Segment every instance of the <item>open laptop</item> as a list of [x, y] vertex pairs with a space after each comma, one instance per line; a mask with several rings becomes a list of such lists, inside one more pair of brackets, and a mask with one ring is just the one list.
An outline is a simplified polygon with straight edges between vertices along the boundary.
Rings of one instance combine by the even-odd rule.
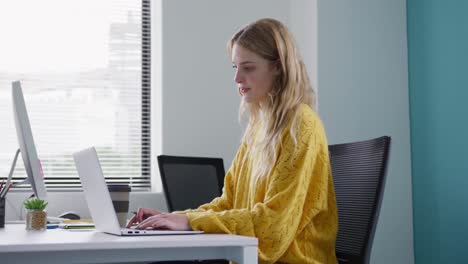
[[111, 197], [108, 190], [101, 167], [96, 150], [92, 147], [75, 153], [73, 155], [75, 163], [82, 185], [87, 203], [97, 231], [103, 232], [116, 235], [123, 236], [154, 235], [170, 235], [193, 234], [203, 233], [203, 231], [180, 231], [158, 230], [140, 230], [128, 228], [123, 228], [119, 226], [118, 219], [112, 203]]

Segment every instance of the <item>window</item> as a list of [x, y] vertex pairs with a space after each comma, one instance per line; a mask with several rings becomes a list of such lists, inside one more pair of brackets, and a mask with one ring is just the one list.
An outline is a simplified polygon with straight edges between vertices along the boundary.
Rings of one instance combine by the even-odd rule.
[[[24, 94], [38, 155], [41, 160], [48, 191], [81, 188], [71, 153], [92, 146], [96, 147], [107, 182], [131, 184], [133, 190], [149, 190], [151, 170], [150, 113], [150, 56], [150, 0], [79, 0], [72, 1], [50, 0], [36, 1], [0, 1], [0, 30], [3, 36], [0, 46], [0, 169], [0, 179], [6, 178], [15, 152], [18, 147], [12, 110], [11, 81], [21, 80]], [[18, 161], [14, 175], [14, 182], [21, 182], [26, 177], [22, 161]], [[18, 185], [19, 189], [30, 188], [30, 185]]]

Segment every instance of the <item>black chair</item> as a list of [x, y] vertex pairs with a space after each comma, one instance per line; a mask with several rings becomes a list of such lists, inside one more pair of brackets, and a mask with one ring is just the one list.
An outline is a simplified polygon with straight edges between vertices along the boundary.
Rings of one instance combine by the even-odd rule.
[[369, 263], [370, 255], [377, 222], [383, 196], [389, 153], [391, 138], [387, 136], [383, 136], [378, 138], [366, 141], [332, 145], [329, 146], [330, 158], [337, 202], [339, 225], [338, 234], [336, 244], [336, 252], [339, 263]]
[[225, 172], [222, 158], [188, 157], [162, 155], [157, 157], [161, 177], [166, 200], [169, 211], [175, 211], [198, 208], [198, 206], [211, 201], [222, 194]]

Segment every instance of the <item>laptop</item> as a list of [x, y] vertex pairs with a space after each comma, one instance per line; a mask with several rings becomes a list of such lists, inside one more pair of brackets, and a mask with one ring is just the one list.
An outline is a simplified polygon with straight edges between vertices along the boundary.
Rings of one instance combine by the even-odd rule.
[[75, 162], [75, 163], [82, 185], [88, 206], [97, 231], [120, 236], [162, 235], [175, 235], [198, 234], [203, 233], [203, 231], [182, 231], [160, 230], [140, 230], [129, 228], [123, 228], [119, 226], [118, 219], [112, 203], [111, 197], [108, 190], [101, 167], [96, 150], [92, 147], [72, 154]]

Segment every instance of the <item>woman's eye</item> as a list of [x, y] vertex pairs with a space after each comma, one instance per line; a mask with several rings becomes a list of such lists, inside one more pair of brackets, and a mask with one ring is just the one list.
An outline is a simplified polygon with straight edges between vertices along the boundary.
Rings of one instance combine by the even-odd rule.
[[251, 71], [255, 68], [251, 67], [244, 67], [243, 70], [247, 72]]

